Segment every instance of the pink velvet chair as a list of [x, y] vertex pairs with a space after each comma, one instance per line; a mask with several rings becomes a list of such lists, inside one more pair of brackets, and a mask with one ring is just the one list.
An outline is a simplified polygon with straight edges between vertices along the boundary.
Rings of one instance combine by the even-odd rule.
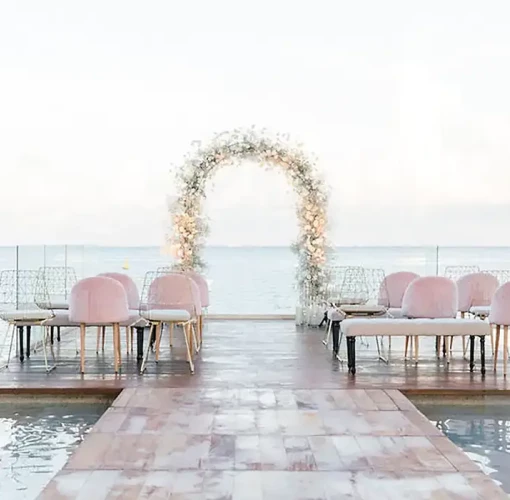
[[208, 308], [210, 304], [208, 283], [204, 277], [198, 273], [194, 271], [187, 271], [185, 274], [191, 278], [197, 285], [199, 289], [200, 295], [200, 300], [202, 308], [201, 313], [198, 319], [198, 325], [199, 343], [201, 347], [203, 337], [203, 325], [204, 309]]
[[[150, 283], [147, 294], [147, 305], [146, 310], [141, 310], [139, 314], [150, 323], [151, 335], [155, 329], [155, 359], [158, 363], [163, 325], [168, 324], [170, 332], [170, 344], [171, 346], [172, 333], [174, 325], [179, 325], [183, 327], [188, 362], [192, 373], [194, 372], [193, 355], [193, 343], [198, 351], [197, 341], [195, 336], [194, 327], [201, 313], [200, 291], [197, 284], [188, 276], [182, 273], [170, 273], [158, 276]], [[141, 374], [145, 371], [150, 349], [149, 343], [141, 368]]]
[[[402, 302], [402, 311], [403, 317], [410, 318], [428, 318], [432, 319], [453, 318], [457, 317], [458, 305], [458, 294], [456, 284], [448, 278], [436, 276], [418, 278], [411, 282], [404, 294]], [[419, 341], [419, 337], [415, 337], [415, 358], [418, 359]], [[405, 344], [405, 354], [407, 358], [410, 337], [406, 337]], [[436, 339], [436, 350], [439, 355], [439, 336]], [[444, 346], [446, 347], [448, 339], [444, 339]]]
[[494, 369], [496, 372], [499, 346], [500, 339], [501, 327], [503, 327], [503, 371], [505, 378], [507, 373], [508, 353], [508, 328], [510, 325], [510, 282], [508, 282], [499, 287], [496, 291], [492, 300], [490, 313], [488, 318], [491, 325], [496, 326], [496, 337], [494, 351]]
[[[126, 291], [131, 316], [132, 315], [138, 313], [140, 306], [140, 296], [136, 284], [131, 277], [122, 273], [111, 272], [107, 273], [102, 273], [97, 276], [109, 277], [120, 282]], [[128, 355], [132, 351], [133, 341], [133, 327], [126, 327], [126, 346]], [[97, 342], [97, 352], [99, 351], [100, 333], [102, 333], [102, 348], [104, 352], [105, 328], [98, 329]]]
[[[478, 272], [465, 275], [458, 279], [457, 284], [459, 300], [459, 312], [462, 318], [471, 313], [483, 319], [489, 315], [491, 301], [499, 285], [497, 277], [491, 274], [482, 272]], [[465, 337], [462, 338], [464, 355], [466, 355], [466, 346]], [[494, 353], [493, 337], [491, 333], [491, 346]]]
[[417, 273], [403, 271], [389, 274], [382, 281], [379, 293], [378, 303], [388, 308], [388, 314], [393, 317], [401, 317], [402, 315], [401, 308], [404, 295], [410, 283], [420, 276]]
[[99, 276], [84, 279], [79, 282], [71, 289], [69, 305], [69, 321], [80, 324], [80, 337], [81, 373], [85, 372], [85, 335], [87, 326], [111, 326], [113, 330], [114, 358], [114, 367], [115, 373], [119, 373], [121, 361], [120, 338], [120, 324], [129, 321], [130, 317], [126, 291], [120, 282], [111, 278]]

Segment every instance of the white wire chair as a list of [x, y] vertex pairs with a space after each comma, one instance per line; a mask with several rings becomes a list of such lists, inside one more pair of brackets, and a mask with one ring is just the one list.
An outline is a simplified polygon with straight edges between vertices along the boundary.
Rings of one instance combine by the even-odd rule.
[[445, 266], [444, 276], [454, 281], [456, 281], [461, 277], [465, 275], [480, 272], [479, 266], [475, 265], [462, 265], [458, 266]]
[[[3, 359], [4, 351], [7, 346], [7, 342], [10, 336], [8, 355], [4, 367], [9, 366], [16, 329], [18, 333], [18, 340], [16, 345], [19, 350], [20, 361], [24, 362], [25, 356], [30, 359], [31, 349], [31, 326], [38, 326], [42, 327], [42, 342], [46, 371], [48, 372], [55, 368], [55, 364], [49, 366], [47, 354], [47, 341], [48, 329], [44, 324], [54, 316], [53, 310], [40, 306], [47, 305], [49, 298], [45, 283], [38, 270], [5, 270], [0, 272], [0, 318], [9, 324], [1, 347], [0, 358]], [[26, 327], [26, 350], [24, 349], [23, 334]], [[51, 348], [52, 357], [54, 362], [54, 354]]]

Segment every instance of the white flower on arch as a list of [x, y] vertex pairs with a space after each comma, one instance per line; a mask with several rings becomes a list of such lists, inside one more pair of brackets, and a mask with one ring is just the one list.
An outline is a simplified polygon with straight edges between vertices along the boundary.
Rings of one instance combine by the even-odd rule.
[[298, 205], [297, 210], [299, 229], [298, 241], [292, 246], [299, 256], [298, 274], [297, 279], [301, 291], [305, 291], [310, 298], [322, 295], [325, 285], [326, 240], [325, 236], [327, 220], [327, 198], [323, 184], [316, 171], [315, 162], [304, 154], [301, 145], [291, 145], [288, 136], [270, 134], [264, 129], [258, 131], [254, 128], [238, 129], [216, 135], [211, 142], [204, 146], [196, 140], [192, 145], [196, 148], [186, 157], [184, 163], [177, 173], [178, 188], [179, 194], [170, 207], [173, 229], [169, 244], [178, 263], [178, 268], [184, 270], [202, 270], [205, 266], [200, 254], [208, 232], [207, 223], [201, 214], [202, 202], [206, 195], [205, 190], [208, 181], [220, 166], [231, 164], [237, 160], [252, 160], [258, 163], [279, 167], [283, 170], [298, 195]]

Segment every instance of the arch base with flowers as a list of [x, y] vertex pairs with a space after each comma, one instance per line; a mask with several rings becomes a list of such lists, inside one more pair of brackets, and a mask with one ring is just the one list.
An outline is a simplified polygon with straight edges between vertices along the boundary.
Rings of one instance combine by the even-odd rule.
[[267, 165], [279, 168], [284, 172], [298, 195], [297, 211], [299, 228], [299, 237], [293, 247], [298, 256], [297, 282], [301, 296], [305, 295], [309, 301], [322, 297], [326, 286], [325, 262], [326, 258], [326, 242], [325, 238], [327, 198], [323, 184], [316, 172], [315, 160], [305, 155], [300, 145], [292, 145], [287, 136], [270, 134], [264, 130], [258, 131], [253, 128], [226, 132], [216, 135], [210, 143], [203, 145], [198, 142], [194, 143], [194, 149], [185, 159], [184, 165], [177, 172], [179, 194], [170, 208], [173, 228], [169, 241], [173, 254], [177, 260], [176, 266], [182, 270], [201, 270], [205, 267], [202, 258], [202, 249], [209, 229], [201, 211], [206, 194], [206, 183], [220, 167], [243, 160], [253, 160], [262, 165]]

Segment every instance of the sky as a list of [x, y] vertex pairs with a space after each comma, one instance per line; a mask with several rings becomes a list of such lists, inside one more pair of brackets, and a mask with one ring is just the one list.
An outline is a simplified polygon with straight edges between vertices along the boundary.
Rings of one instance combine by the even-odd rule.
[[[510, 245], [510, 91], [510, 3], [506, 0], [379, 1], [229, 0], [143, 1], [20, 0], [0, 2], [0, 244], [82, 243], [112, 245], [160, 245], [169, 229], [166, 199], [176, 193], [173, 175], [194, 140], [207, 141], [214, 133], [252, 125], [288, 134], [318, 158], [318, 167], [329, 193], [329, 239], [335, 245]], [[222, 169], [210, 183], [205, 209], [211, 225], [210, 243], [233, 245], [288, 245], [296, 235], [295, 196], [282, 174], [246, 162]]]

